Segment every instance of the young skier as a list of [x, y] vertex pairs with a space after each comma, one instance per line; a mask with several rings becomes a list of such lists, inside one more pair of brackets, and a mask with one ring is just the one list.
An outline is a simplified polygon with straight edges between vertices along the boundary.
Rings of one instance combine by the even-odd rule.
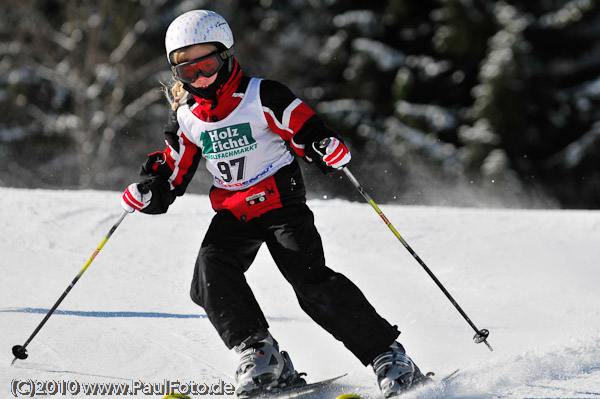
[[266, 244], [278, 268], [293, 288], [301, 307], [312, 319], [344, 344], [362, 363], [373, 367], [380, 387], [385, 397], [396, 395], [427, 379], [396, 341], [399, 331], [379, 315], [356, 286], [349, 279], [326, 266], [320, 237], [315, 227], [312, 213], [305, 203], [305, 189], [299, 166], [292, 153], [309, 162], [313, 162], [325, 173], [335, 171], [348, 163], [351, 157], [348, 147], [309, 107], [279, 82], [248, 77], [242, 74], [239, 63], [233, 56], [233, 35], [227, 22], [216, 12], [196, 9], [181, 15], [170, 24], [165, 39], [167, 56], [176, 80], [169, 97], [173, 111], [166, 129], [167, 149], [150, 154], [142, 168], [143, 182], [131, 184], [125, 191], [121, 203], [128, 213], [136, 210], [149, 214], [165, 213], [177, 196], [183, 195], [203, 155], [208, 170], [214, 177], [210, 198], [215, 214], [203, 241], [197, 258], [191, 289], [191, 299], [203, 308], [227, 347], [241, 355], [235, 377], [237, 395], [247, 396], [279, 386], [297, 383], [300, 379], [286, 352], [282, 352], [269, 332], [269, 325], [244, 277], [262, 243]]

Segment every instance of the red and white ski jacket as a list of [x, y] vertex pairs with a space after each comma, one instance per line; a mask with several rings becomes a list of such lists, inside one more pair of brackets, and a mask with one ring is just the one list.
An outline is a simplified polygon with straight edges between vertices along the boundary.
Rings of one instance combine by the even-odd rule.
[[217, 93], [216, 102], [193, 96], [172, 115], [169, 126], [165, 132], [168, 144], [166, 150], [150, 154], [142, 173], [151, 176], [152, 203], [141, 212], [150, 213], [164, 213], [177, 196], [183, 195], [196, 170], [201, 157], [205, 156], [207, 168], [214, 178], [210, 196], [212, 205], [215, 210], [229, 209], [239, 220], [247, 221], [268, 211], [291, 203], [301, 203], [305, 201], [305, 190], [299, 166], [290, 151], [301, 157], [306, 157], [305, 148], [324, 138], [336, 136], [306, 104], [295, 96], [287, 87], [276, 81], [244, 77], [236, 60], [230, 78]]

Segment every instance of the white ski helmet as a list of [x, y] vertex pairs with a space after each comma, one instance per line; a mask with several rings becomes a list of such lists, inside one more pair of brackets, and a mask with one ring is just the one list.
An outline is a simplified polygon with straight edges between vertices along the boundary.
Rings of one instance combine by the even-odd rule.
[[166, 33], [165, 42], [166, 51], [169, 62], [171, 62], [171, 55], [175, 50], [196, 44], [209, 43], [221, 43], [227, 50], [231, 49], [234, 44], [233, 34], [228, 24], [224, 18], [216, 12], [208, 10], [194, 10], [185, 13], [176, 18], [169, 26]]

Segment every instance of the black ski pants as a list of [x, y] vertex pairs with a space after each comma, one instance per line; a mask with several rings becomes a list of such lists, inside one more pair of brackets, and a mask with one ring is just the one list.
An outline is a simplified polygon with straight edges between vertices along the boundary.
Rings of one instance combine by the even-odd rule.
[[262, 242], [266, 244], [279, 270], [292, 286], [302, 309], [317, 323], [339, 340], [366, 366], [378, 355], [386, 350], [399, 334], [396, 326], [392, 326], [376, 312], [356, 285], [340, 273], [335, 272], [326, 266], [321, 239], [315, 227], [313, 213], [305, 204], [296, 204], [269, 211], [263, 215], [248, 222], [240, 222], [228, 210], [220, 211], [214, 216], [204, 239], [197, 260], [191, 290], [191, 299], [204, 308], [209, 319], [217, 330], [227, 347], [231, 349], [257, 330], [270, 327], [243, 275], [253, 262]]

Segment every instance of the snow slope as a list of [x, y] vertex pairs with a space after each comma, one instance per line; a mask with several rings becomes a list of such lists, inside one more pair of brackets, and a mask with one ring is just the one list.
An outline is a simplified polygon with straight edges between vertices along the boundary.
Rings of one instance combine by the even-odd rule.
[[[454, 296], [478, 327], [489, 329], [494, 352], [472, 342], [473, 331], [367, 204], [331, 200], [309, 202], [324, 242], [328, 265], [355, 281], [383, 316], [401, 328], [401, 341], [421, 369], [442, 376], [460, 367], [460, 372], [448, 382], [420, 390], [407, 397], [450, 398], [600, 398], [600, 211], [495, 210], [424, 207], [381, 206], [386, 215]], [[200, 308], [191, 302], [188, 292], [198, 248], [213, 213], [206, 196], [188, 195], [177, 200], [166, 216], [128, 215], [58, 310], [67, 313], [55, 314], [28, 346], [29, 358], [12, 365], [11, 347], [24, 342], [68, 285], [121, 214], [118, 192], [24, 190], [0, 188], [0, 397], [12, 397], [11, 389], [18, 380], [97, 382], [162, 382], [168, 379], [201, 383], [233, 382], [232, 375], [238, 358], [225, 348]], [[349, 372], [341, 389], [375, 399], [379, 393], [371, 370], [362, 366], [343, 346], [313, 323], [300, 309], [289, 286], [278, 273], [266, 249], [262, 248], [247, 276], [281, 346], [290, 353], [296, 367], [314, 380]]]

